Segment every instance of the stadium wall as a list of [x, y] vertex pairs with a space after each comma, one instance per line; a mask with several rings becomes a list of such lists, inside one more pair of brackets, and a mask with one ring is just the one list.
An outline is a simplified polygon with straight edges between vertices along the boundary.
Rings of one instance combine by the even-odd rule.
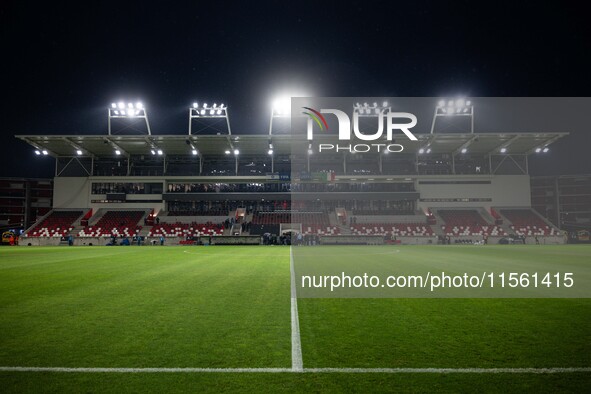
[[[418, 206], [424, 211], [431, 207], [450, 208], [504, 207], [531, 207], [530, 177], [526, 175], [466, 176], [445, 176], [419, 177], [415, 183], [417, 192], [406, 198], [416, 198], [420, 194]], [[54, 182], [54, 200], [53, 207], [58, 209], [71, 208], [92, 208], [96, 210], [101, 208], [136, 209], [154, 208], [157, 212], [165, 208], [162, 194], [126, 195], [126, 203], [111, 202], [107, 203], [98, 201], [106, 199], [106, 195], [92, 195], [91, 190], [93, 178], [85, 177], [55, 177]], [[394, 198], [390, 194], [402, 194], [400, 193], [384, 193], [389, 196], [384, 196], [379, 193], [360, 193], [367, 199]], [[133, 183], [146, 181], [145, 179], [125, 178], [117, 177], [109, 180], [113, 182], [122, 181]], [[258, 193], [233, 196], [237, 199], [249, 199], [255, 196], [260, 197]], [[210, 193], [199, 197], [205, 199], [218, 199], [219, 195]], [[326, 198], [334, 198], [341, 199], [345, 197], [337, 193], [327, 193]], [[191, 196], [180, 193], [174, 195], [175, 199], [190, 198]], [[315, 193], [309, 193], [311, 198], [316, 199], [321, 196]], [[151, 181], [164, 181], [164, 178], [152, 178]], [[144, 202], [134, 202], [135, 198]], [[164, 198], [169, 194], [165, 193]]]
[[[163, 202], [134, 202], [132, 201], [138, 199], [162, 201], [162, 194], [157, 194], [127, 195], [127, 201], [124, 203], [110, 202], [112, 203], [93, 202], [94, 199], [98, 200], [105, 199], [107, 195], [91, 195], [92, 179], [87, 177], [56, 177], [54, 180], [54, 200], [53, 209], [78, 208], [91, 208], [95, 211], [102, 208], [113, 209], [155, 209], [156, 213], [165, 208]], [[124, 179], [127, 182], [134, 182], [134, 179]], [[122, 181], [122, 179], [118, 178], [112, 182]]]
[[416, 183], [417, 189], [420, 193], [419, 207], [425, 211], [428, 207], [459, 208], [484, 207], [488, 209], [492, 207], [531, 207], [530, 175], [499, 175], [488, 177], [480, 176], [476, 177], [440, 178], [442, 177], [420, 178]]
[[85, 177], [54, 177], [53, 209], [72, 208], [90, 208], [90, 185], [89, 178]]

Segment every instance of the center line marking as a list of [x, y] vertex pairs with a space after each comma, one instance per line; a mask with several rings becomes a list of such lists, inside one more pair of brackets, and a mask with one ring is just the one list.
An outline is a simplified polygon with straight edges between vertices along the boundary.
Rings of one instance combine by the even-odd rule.
[[113, 368], [91, 367], [14, 367], [0, 366], [0, 372], [40, 372], [63, 373], [116, 373], [129, 374], [152, 373], [346, 373], [417, 374], [532, 374], [553, 374], [576, 373], [591, 373], [591, 367], [574, 367], [532, 368], [304, 368], [299, 369], [291, 368], [192, 368], [188, 367], [166, 368]]
[[296, 282], [293, 252], [293, 247], [290, 245], [290, 266], [291, 288], [291, 331], [292, 353], [292, 371], [303, 371], [303, 364], [301, 344], [299, 320], [297, 302]]

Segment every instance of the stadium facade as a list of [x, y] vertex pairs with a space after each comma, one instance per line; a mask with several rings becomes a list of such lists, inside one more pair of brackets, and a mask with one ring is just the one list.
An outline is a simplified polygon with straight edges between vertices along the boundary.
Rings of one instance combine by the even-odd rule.
[[[227, 107], [191, 107], [188, 134], [153, 135], [144, 109], [130, 104], [125, 117], [115, 103], [109, 110], [109, 129], [106, 135], [16, 135], [19, 139], [30, 145], [40, 160], [54, 159], [56, 171], [53, 183], [53, 210], [27, 229], [21, 244], [58, 244], [68, 237], [73, 244], [100, 245], [127, 238], [146, 243], [164, 241], [168, 244], [199, 243], [259, 243], [262, 235], [268, 242], [286, 242], [282, 235], [304, 234], [306, 243], [377, 243], [390, 242], [414, 244], [468, 242], [523, 242], [564, 243], [566, 238], [556, 225], [532, 209], [528, 157], [548, 152], [552, 143], [569, 134], [564, 132], [541, 132], [475, 133], [473, 129], [468, 132], [436, 132], [416, 134], [416, 140], [405, 140], [403, 152], [338, 150], [319, 152], [319, 145], [332, 143], [334, 136], [316, 133], [313, 146], [304, 134], [277, 132], [273, 127], [290, 116], [273, 109], [269, 132], [253, 135], [232, 134]], [[138, 122], [147, 127], [141, 132], [125, 126], [116, 132], [117, 121]], [[354, 113], [376, 114], [385, 109], [365, 104], [354, 109]], [[382, 136], [371, 143], [387, 145], [394, 142]], [[432, 124], [441, 110], [438, 105]], [[219, 125], [212, 128], [207, 121]]]

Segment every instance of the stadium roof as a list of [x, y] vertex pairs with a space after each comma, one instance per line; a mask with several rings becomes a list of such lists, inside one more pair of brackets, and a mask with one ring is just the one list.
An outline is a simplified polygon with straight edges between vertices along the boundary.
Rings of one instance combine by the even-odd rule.
[[[165, 155], [191, 155], [194, 148], [203, 156], [213, 156], [224, 155], [225, 151], [238, 149], [241, 155], [260, 155], [267, 154], [271, 143], [274, 154], [306, 153], [310, 142], [303, 136], [277, 135], [16, 135], [17, 138], [31, 145], [34, 149], [47, 151], [49, 155], [56, 157], [71, 157], [77, 155], [77, 150], [83, 151], [83, 156], [112, 157], [115, 150], [120, 150], [123, 155], [149, 155], [153, 149], [161, 149]], [[464, 148], [472, 154], [490, 154], [505, 153], [500, 150], [505, 148], [507, 154], [532, 154], [536, 149], [546, 147], [561, 138], [567, 136], [568, 132], [542, 133], [485, 133], [463, 134], [455, 133], [417, 134], [418, 141], [411, 141], [402, 136], [391, 142], [386, 139], [364, 142], [368, 144], [377, 143], [399, 143], [403, 145], [405, 153], [418, 153], [420, 149], [430, 149], [429, 153], [441, 153], [458, 154]], [[334, 143], [334, 136], [321, 135], [314, 137], [314, 143]], [[339, 142], [342, 146], [344, 141]]]

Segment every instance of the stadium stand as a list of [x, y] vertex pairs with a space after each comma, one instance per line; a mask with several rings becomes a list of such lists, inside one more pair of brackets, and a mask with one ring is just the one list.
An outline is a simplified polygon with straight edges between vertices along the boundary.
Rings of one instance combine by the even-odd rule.
[[505, 236], [506, 234], [504, 230], [500, 227], [486, 222], [476, 210], [439, 210], [438, 213], [445, 222], [445, 224], [441, 226], [445, 234], [449, 236], [475, 236], [479, 235], [494, 236]]
[[180, 211], [168, 211], [167, 215], [170, 216], [228, 216], [228, 210], [182, 210]]
[[[258, 235], [284, 236], [287, 232], [318, 236], [318, 243], [361, 244], [390, 236], [405, 244], [432, 244], [436, 235], [439, 244], [460, 238], [473, 242], [478, 237], [495, 244], [512, 235], [545, 235], [544, 244], [558, 244], [567, 242], [558, 231], [532, 211], [527, 157], [568, 134], [535, 132], [463, 133], [439, 132], [435, 135], [424, 135], [414, 142], [404, 139], [404, 154], [387, 154], [376, 145], [357, 144], [363, 151], [340, 149], [320, 152], [320, 143], [333, 141], [337, 134], [332, 131], [310, 141], [297, 135], [273, 132], [272, 122], [268, 133], [239, 135], [202, 129], [179, 134], [161, 135], [154, 142], [148, 132], [120, 130], [115, 134], [84, 135], [84, 160], [72, 167], [72, 142], [63, 136], [23, 135], [17, 137], [37, 151], [44, 148], [55, 156], [57, 168], [68, 170], [55, 173], [52, 198], [41, 188], [11, 180], [0, 185], [10, 198], [4, 203], [6, 215], [0, 214], [0, 225], [12, 227], [12, 217], [21, 217], [25, 223], [43, 214], [42, 210], [23, 215], [23, 204], [14, 207], [11, 200], [38, 193], [44, 197], [33, 206], [38, 210], [51, 206], [74, 210], [92, 210], [95, 216], [87, 218], [92, 226], [80, 227], [49, 221], [30, 231], [30, 245], [59, 244], [51, 235], [66, 230], [79, 234], [74, 245], [105, 245], [109, 235], [152, 237], [159, 235], [178, 237], [206, 234], [222, 235], [216, 244], [243, 243], [249, 235], [255, 243]], [[546, 209], [553, 182], [546, 182], [537, 200], [537, 209], [560, 226], [560, 211]], [[112, 156], [115, 144], [128, 154], [126, 166]], [[579, 204], [586, 196], [572, 196], [567, 200]], [[468, 154], [457, 155], [458, 150], [469, 150]], [[507, 150], [501, 155], [495, 154], [501, 147]], [[197, 134], [207, 131], [203, 138]]]
[[542, 219], [530, 209], [502, 209], [501, 214], [507, 218], [511, 223], [510, 227], [517, 235], [524, 236], [543, 236], [558, 235], [559, 231], [555, 228], [551, 227]]
[[353, 224], [351, 227], [351, 232], [356, 235], [368, 235], [397, 236], [395, 237], [404, 236], [434, 236], [433, 232], [430, 226], [424, 223], [365, 223], [363, 224]]
[[266, 232], [273, 234], [279, 234], [280, 224], [293, 223], [302, 223], [302, 234], [331, 235], [337, 235], [341, 233], [338, 227], [330, 225], [328, 214], [324, 212], [294, 212], [288, 211], [286, 212], [257, 212], [253, 215], [251, 231], [251, 234], [263, 234]]
[[99, 220], [95, 225], [86, 227], [80, 231], [78, 235], [81, 237], [92, 237], [109, 236], [113, 235], [130, 237], [138, 234], [143, 227], [138, 224], [145, 214], [145, 211], [132, 210], [126, 211], [107, 211]]
[[223, 228], [220, 224], [206, 223], [178, 223], [164, 223], [153, 226], [148, 233], [148, 237], [155, 237], [159, 236], [170, 237], [196, 237], [213, 235], [211, 236], [219, 236], [223, 235]]
[[25, 236], [32, 237], [60, 237], [68, 235], [74, 227], [74, 221], [82, 215], [83, 211], [79, 210], [80, 211], [53, 211], [40, 223], [29, 231]]

